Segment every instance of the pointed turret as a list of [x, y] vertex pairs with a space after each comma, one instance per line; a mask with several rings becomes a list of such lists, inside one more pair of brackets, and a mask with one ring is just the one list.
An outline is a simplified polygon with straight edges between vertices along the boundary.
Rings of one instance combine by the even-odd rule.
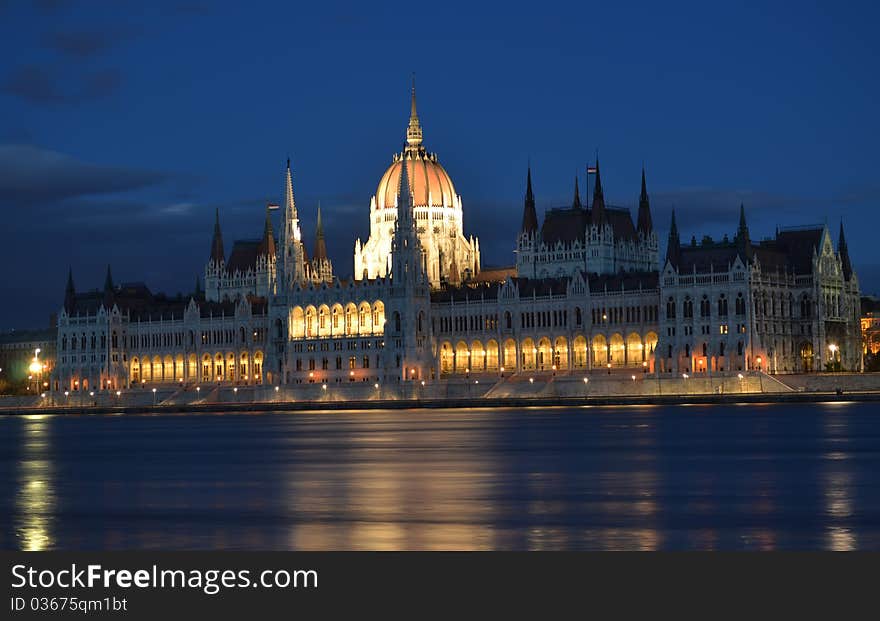
[[579, 188], [578, 179], [575, 175], [574, 190], [574, 195], [573, 199], [572, 208], [573, 209], [579, 210], [583, 208], [580, 198], [579, 193]]
[[736, 236], [736, 241], [738, 248], [745, 252], [746, 256], [750, 253], [751, 247], [749, 233], [744, 210], [744, 204], [741, 203], [740, 212], [739, 223]]
[[270, 208], [267, 204], [263, 235], [258, 253], [262, 256], [271, 257], [276, 257], [276, 249], [274, 233], [271, 217]]
[[530, 172], [530, 165], [527, 172], [527, 185], [524, 203], [524, 207], [522, 223], [522, 233], [529, 234], [536, 232], [538, 228], [538, 224]]
[[225, 261], [225, 256], [219, 218], [219, 207], [215, 211], [215, 223], [211, 249], [210, 260], [219, 265]]
[[841, 263], [845, 280], [850, 280], [853, 274], [852, 264], [848, 253], [848, 249], [844, 234], [844, 229], [842, 219], [840, 225], [838, 248], [838, 252], [840, 256]]
[[320, 204], [319, 202], [317, 210], [316, 238], [313, 259], [322, 260], [327, 260], [327, 253], [322, 222]]
[[115, 288], [114, 283], [112, 278], [111, 267], [108, 262], [106, 273], [104, 287], [104, 292], [113, 292]]
[[411, 113], [406, 134], [407, 140], [408, 150], [417, 150], [421, 148], [423, 136], [417, 112], [416, 99], [415, 74], [412, 76], [411, 99]]
[[592, 223], [598, 226], [602, 225], [606, 221], [605, 204], [603, 191], [601, 181], [599, 162], [598, 156], [596, 161], [595, 186], [593, 195], [591, 217]]
[[652, 232], [652, 220], [650, 212], [650, 208], [648, 195], [646, 187], [646, 179], [645, 170], [643, 166], [641, 181], [641, 190], [639, 204], [637, 230], [646, 236]]
[[670, 229], [667, 246], [666, 260], [674, 266], [678, 266], [680, 255], [680, 239], [677, 227], [674, 208], [673, 208], [672, 212]]
[[69, 268], [69, 272], [65, 291], [64, 306], [68, 313], [72, 312], [75, 302], [75, 290], [72, 272], [72, 268]]

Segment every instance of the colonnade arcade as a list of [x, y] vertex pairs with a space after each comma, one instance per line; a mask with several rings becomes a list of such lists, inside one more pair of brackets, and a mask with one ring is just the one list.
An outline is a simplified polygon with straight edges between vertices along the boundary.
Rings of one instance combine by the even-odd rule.
[[315, 305], [309, 305], [305, 307], [295, 306], [290, 310], [289, 323], [289, 335], [291, 339], [353, 336], [364, 335], [380, 335], [384, 333], [385, 317], [385, 307], [382, 301], [369, 302], [363, 301], [357, 304], [350, 302], [344, 305], [340, 303]]
[[130, 363], [129, 374], [131, 386], [159, 383], [224, 382], [240, 384], [263, 384], [263, 364], [264, 356], [261, 350], [253, 352], [248, 351], [180, 354], [133, 356]]
[[643, 336], [633, 331], [624, 337], [621, 333], [593, 335], [589, 348], [587, 337], [581, 334], [571, 339], [565, 336], [549, 337], [528, 337], [518, 340], [511, 338], [500, 340], [440, 341], [438, 355], [441, 375], [530, 371], [565, 371], [601, 369], [615, 368], [639, 368], [648, 372], [654, 372], [654, 353], [658, 338], [656, 333], [652, 331]]

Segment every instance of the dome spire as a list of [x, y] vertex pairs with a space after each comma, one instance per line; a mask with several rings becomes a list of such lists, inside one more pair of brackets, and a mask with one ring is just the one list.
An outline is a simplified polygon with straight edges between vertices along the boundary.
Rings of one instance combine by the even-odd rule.
[[411, 100], [411, 113], [407, 130], [407, 150], [419, 150], [422, 146], [422, 130], [417, 112], [416, 99], [415, 72], [412, 75]]

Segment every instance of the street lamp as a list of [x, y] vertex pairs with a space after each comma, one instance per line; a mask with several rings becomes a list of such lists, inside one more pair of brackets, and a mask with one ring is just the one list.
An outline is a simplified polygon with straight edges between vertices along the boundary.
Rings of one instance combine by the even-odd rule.
[[648, 366], [647, 360], [642, 362], [643, 372], [645, 374], [647, 374], [648, 370], [647, 368]]
[[156, 406], [156, 397], [157, 389], [155, 388], [152, 389], [153, 399], [153, 406]]
[[611, 372], [611, 366], [612, 366], [610, 362], [609, 361], [606, 365], [607, 369], [607, 372], [610, 376]]
[[583, 381], [586, 385], [587, 384], [589, 380], [586, 376], [585, 378], [584, 376]]

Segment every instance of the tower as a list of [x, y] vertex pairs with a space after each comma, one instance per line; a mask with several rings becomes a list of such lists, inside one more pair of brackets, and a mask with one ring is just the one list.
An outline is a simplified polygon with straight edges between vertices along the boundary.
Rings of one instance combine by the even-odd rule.
[[667, 246], [666, 261], [677, 269], [679, 263], [680, 253], [680, 238], [676, 223], [674, 208], [672, 209], [671, 222]]
[[637, 222], [637, 231], [643, 238], [647, 238], [653, 230], [652, 221], [650, 210], [649, 199], [646, 187], [646, 181], [645, 170], [643, 166], [641, 178], [641, 186]]
[[278, 292], [291, 288], [295, 282], [302, 284], [306, 282], [306, 274], [305, 267], [306, 259], [295, 201], [292, 183], [292, 176], [289, 157], [287, 163], [285, 183], [285, 195], [283, 221], [283, 229], [281, 237], [281, 252], [283, 256], [281, 263], [281, 276], [279, 280], [282, 284]]
[[313, 282], [319, 283], [321, 282], [332, 283], [333, 279], [333, 274], [332, 263], [328, 256], [324, 234], [321, 213], [320, 202], [317, 209], [316, 237], [313, 255], [311, 262], [311, 278]]
[[416, 226], [412, 193], [412, 181], [408, 163], [404, 159], [398, 198], [398, 215], [393, 232], [391, 256], [391, 279], [390, 294], [386, 307], [386, 369], [400, 381], [418, 381], [428, 377], [433, 367], [430, 339], [430, 286], [425, 267], [425, 259]]
[[219, 300], [221, 284], [226, 269], [224, 248], [220, 223], [219, 218], [219, 209], [216, 208], [214, 230], [211, 245], [210, 256], [205, 268], [205, 294], [207, 300]]

